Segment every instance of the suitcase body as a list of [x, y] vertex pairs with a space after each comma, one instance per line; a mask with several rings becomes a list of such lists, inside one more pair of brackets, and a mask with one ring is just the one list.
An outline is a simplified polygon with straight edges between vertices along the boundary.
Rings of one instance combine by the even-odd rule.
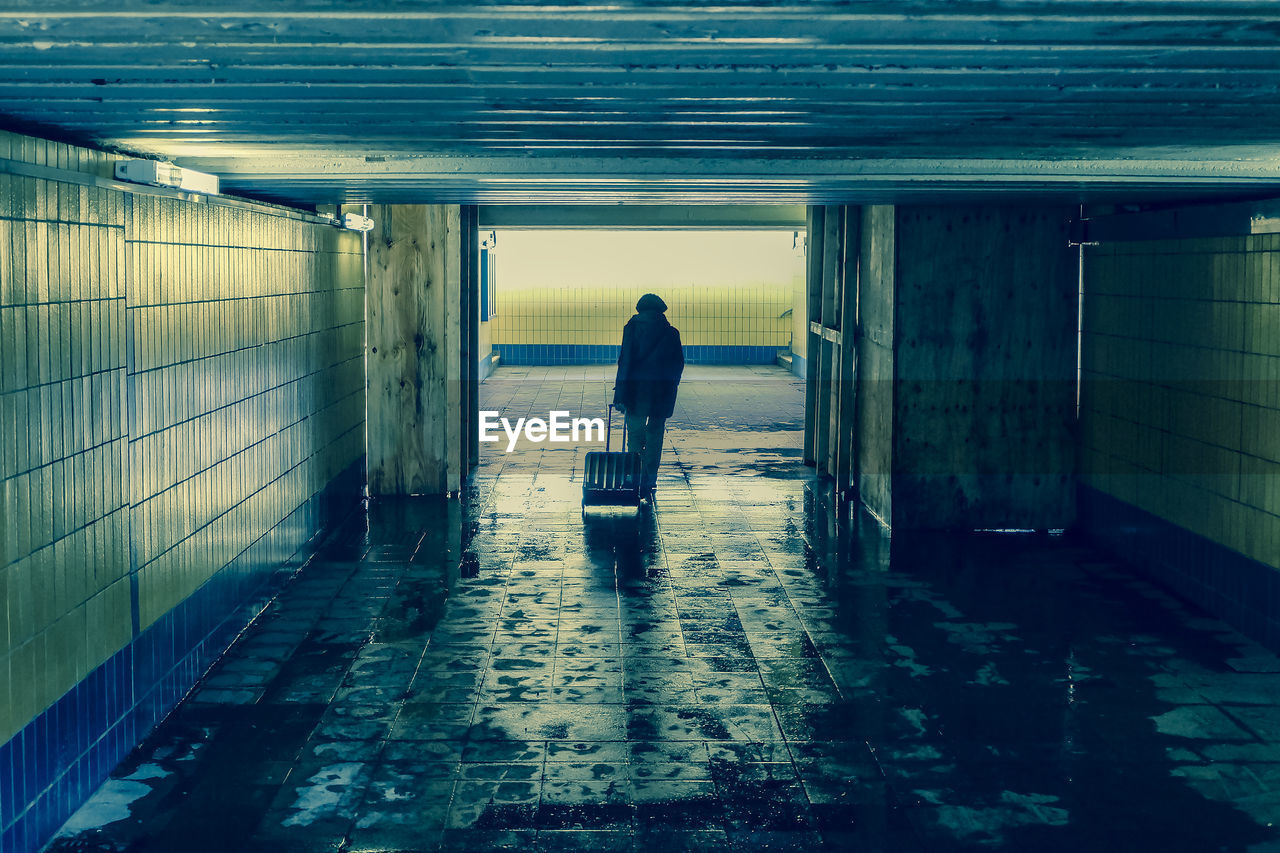
[[[624, 451], [610, 452], [613, 405], [610, 405], [606, 439], [606, 451], [589, 451], [585, 457], [583, 476], [583, 490], [582, 505], [584, 509], [589, 506], [640, 506], [640, 494], [641, 461], [638, 454]], [[626, 429], [624, 418], [622, 444], [625, 449]]]

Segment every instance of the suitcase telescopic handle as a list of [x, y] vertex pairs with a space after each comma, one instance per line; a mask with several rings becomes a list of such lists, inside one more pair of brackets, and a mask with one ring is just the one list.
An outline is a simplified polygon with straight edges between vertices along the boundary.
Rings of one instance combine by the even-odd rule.
[[[613, 412], [616, 407], [615, 404], [610, 403], [608, 406], [608, 412], [606, 436], [606, 452], [609, 452], [611, 448], [611, 438], [612, 418]], [[627, 427], [624, 413], [622, 421], [622, 447], [625, 452], [626, 449]]]

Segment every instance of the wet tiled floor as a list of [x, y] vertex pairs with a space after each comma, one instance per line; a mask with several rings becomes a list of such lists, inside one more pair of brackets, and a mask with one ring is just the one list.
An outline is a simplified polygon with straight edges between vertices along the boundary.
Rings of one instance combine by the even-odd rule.
[[[52, 845], [55, 850], [219, 851], [620, 850], [850, 850], [1183, 851], [1280, 850], [1280, 660], [1068, 537], [910, 535], [888, 542], [867, 519], [840, 520], [800, 462], [800, 386], [778, 370], [704, 368], [689, 372], [653, 510], [581, 517], [576, 476], [583, 450], [524, 445], [511, 454], [489, 451], [464, 501], [378, 501], [333, 535], [191, 696], [116, 772]], [[485, 388], [489, 405], [517, 415], [560, 408], [589, 415], [608, 393], [599, 369], [503, 370]]]

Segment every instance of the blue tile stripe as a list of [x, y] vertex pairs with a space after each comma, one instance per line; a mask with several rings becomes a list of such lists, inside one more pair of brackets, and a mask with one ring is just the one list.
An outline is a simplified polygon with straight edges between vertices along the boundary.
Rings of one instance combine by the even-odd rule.
[[793, 353], [791, 367], [792, 373], [799, 378], [803, 379], [807, 379], [807, 361], [804, 356]]
[[1273, 650], [1280, 653], [1280, 571], [1101, 491], [1082, 485], [1078, 487], [1078, 523], [1088, 537], [1104, 549], [1120, 557]]
[[[503, 364], [514, 365], [608, 364], [618, 362], [620, 345], [550, 344], [494, 344], [493, 349], [499, 353]], [[775, 364], [779, 353], [787, 347], [735, 345], [686, 345], [682, 348], [687, 364]]]
[[321, 531], [358, 506], [365, 478], [363, 457], [291, 514], [188, 597], [93, 672], [0, 747], [0, 852], [18, 853], [36, 852], [108, 775], [112, 768], [170, 711], [295, 571], [308, 543]]

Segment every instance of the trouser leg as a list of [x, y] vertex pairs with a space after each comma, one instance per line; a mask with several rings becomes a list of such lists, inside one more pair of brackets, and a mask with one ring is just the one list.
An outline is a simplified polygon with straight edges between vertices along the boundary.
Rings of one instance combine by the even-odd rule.
[[657, 473], [661, 458], [665, 427], [665, 418], [650, 417], [646, 426], [646, 436], [643, 460], [643, 485], [650, 488], [656, 485]]
[[639, 415], [625, 414], [625, 418], [627, 433], [627, 445], [626, 450], [638, 454], [642, 461], [645, 457], [646, 442], [648, 435], [646, 425], [647, 417]]

